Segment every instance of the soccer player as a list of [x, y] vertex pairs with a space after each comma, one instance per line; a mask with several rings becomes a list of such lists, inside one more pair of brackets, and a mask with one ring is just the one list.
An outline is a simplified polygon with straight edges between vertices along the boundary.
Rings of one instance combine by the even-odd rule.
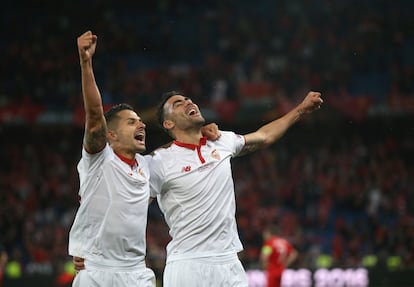
[[[150, 199], [149, 186], [150, 171], [147, 161], [140, 153], [145, 152], [145, 125], [132, 107], [126, 104], [115, 105], [104, 114], [102, 100], [94, 76], [92, 60], [97, 44], [97, 36], [88, 31], [78, 37], [77, 42], [81, 68], [82, 88], [86, 118], [82, 157], [78, 165], [80, 184], [79, 194], [81, 198], [80, 205], [69, 235], [69, 254], [73, 256], [75, 267], [78, 273], [75, 278], [72, 286], [85, 286], [116, 287], [120, 286], [155, 287], [155, 273], [145, 265], [146, 244], [145, 237], [148, 204]], [[203, 133], [213, 140], [220, 135], [217, 127], [214, 123], [203, 127]]]
[[117, 105], [104, 114], [101, 96], [95, 81], [92, 64], [92, 58], [95, 52], [97, 41], [97, 36], [88, 31], [78, 37], [77, 42], [81, 68], [82, 88], [85, 112], [85, 130], [83, 142], [82, 157], [78, 165], [78, 169], [80, 181], [80, 206], [70, 232], [69, 241], [69, 255], [85, 258], [85, 268], [75, 278], [72, 286], [124, 286], [155, 287], [155, 273], [145, 265], [146, 242], [145, 237], [149, 192], [149, 168], [147, 162], [140, 153], [145, 152], [145, 125], [141, 119], [131, 107], [125, 104]]
[[167, 247], [167, 257], [163, 280], [165, 287], [194, 287], [227, 286], [248, 287], [247, 277], [237, 254], [243, 249], [238, 233], [235, 216], [236, 206], [230, 159], [233, 157], [265, 147], [274, 143], [295, 123], [305, 115], [319, 108], [323, 101], [319, 92], [309, 92], [301, 103], [283, 116], [263, 126], [256, 131], [242, 136], [229, 131], [222, 131], [217, 141], [212, 142], [203, 137], [200, 130], [205, 121], [197, 105], [189, 98], [179, 92], [172, 91], [165, 94], [158, 108], [158, 121], [174, 140], [170, 147], [156, 150], [151, 162], [151, 196], [156, 197], [170, 229], [171, 240]]
[[267, 287], [280, 287], [283, 271], [295, 261], [298, 255], [297, 251], [290, 242], [280, 236], [278, 230], [277, 226], [270, 226], [263, 231], [263, 235], [264, 243], [261, 250], [260, 259], [261, 262], [266, 271]]

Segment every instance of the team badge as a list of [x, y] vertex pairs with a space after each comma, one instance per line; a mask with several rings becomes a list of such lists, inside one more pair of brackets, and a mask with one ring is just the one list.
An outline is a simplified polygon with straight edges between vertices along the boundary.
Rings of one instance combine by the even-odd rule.
[[138, 168], [138, 169], [137, 173], [143, 177], [143, 178], [147, 178], [146, 177], [144, 173], [141, 168]]
[[134, 166], [132, 170], [132, 172], [128, 173], [129, 176], [133, 176], [134, 174], [135, 173], [139, 175], [144, 178], [146, 178], [144, 171], [140, 168], [136, 166]]
[[214, 149], [211, 153], [211, 157], [217, 160], [220, 160], [220, 156], [216, 149]]

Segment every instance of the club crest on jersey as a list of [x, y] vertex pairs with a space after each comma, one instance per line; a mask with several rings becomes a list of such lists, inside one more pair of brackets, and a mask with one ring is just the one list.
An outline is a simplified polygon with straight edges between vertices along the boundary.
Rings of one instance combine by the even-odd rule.
[[211, 157], [217, 160], [220, 160], [220, 156], [216, 149], [214, 149], [211, 153]]
[[134, 175], [134, 171], [135, 172], [139, 175], [144, 178], [146, 178], [145, 174], [144, 173], [141, 168], [136, 169], [135, 167], [132, 172], [128, 173], [129, 176], [133, 176]]
[[144, 173], [140, 167], [137, 172], [138, 174], [145, 178], [146, 178], [145, 174]]
[[186, 166], [184, 168], [183, 166], [181, 173], [182, 171], [182, 173], [191, 171], [191, 166]]

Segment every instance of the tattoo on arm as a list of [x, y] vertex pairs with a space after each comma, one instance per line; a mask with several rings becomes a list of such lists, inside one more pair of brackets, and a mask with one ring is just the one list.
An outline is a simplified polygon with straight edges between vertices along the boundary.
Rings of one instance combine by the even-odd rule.
[[241, 152], [240, 152], [238, 156], [242, 156], [256, 151], [262, 146], [258, 143], [247, 143], [243, 148]]
[[91, 153], [95, 153], [101, 151], [105, 146], [107, 140], [106, 137], [106, 130], [105, 126], [102, 126], [99, 130], [86, 132], [84, 138], [84, 145], [86, 150]]

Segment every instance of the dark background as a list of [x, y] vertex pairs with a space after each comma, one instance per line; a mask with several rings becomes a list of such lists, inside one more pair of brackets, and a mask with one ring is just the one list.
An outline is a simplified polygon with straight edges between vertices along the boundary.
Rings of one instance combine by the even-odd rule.
[[[412, 278], [401, 279], [414, 268], [414, 166], [414, 120], [414, 22], [412, 1], [327, 0], [299, 1], [160, 1], [137, 1], [87, 1], [51, 1], [3, 3], [0, 14], [0, 146], [0, 247], [9, 259], [4, 271], [4, 287], [35, 276], [45, 276], [56, 285], [70, 281], [71, 258], [67, 256], [67, 235], [78, 205], [78, 181], [76, 165], [80, 157], [83, 129], [83, 112], [76, 38], [86, 30], [92, 30], [99, 37], [94, 62], [97, 80], [106, 107], [118, 102], [127, 102], [133, 105], [147, 124], [148, 152], [170, 140], [154, 123], [154, 108], [163, 92], [175, 89], [181, 90], [198, 104], [209, 122], [216, 122], [221, 129], [247, 133], [282, 115], [301, 101], [309, 90], [320, 91], [325, 101], [322, 109], [298, 123], [277, 143], [269, 148], [233, 161], [239, 230], [245, 249], [239, 256], [247, 269], [261, 268], [258, 259], [262, 241], [261, 232], [268, 224], [277, 223], [284, 234], [301, 252], [294, 268], [318, 268], [321, 254], [330, 256], [332, 263], [329, 267], [352, 268], [363, 266], [380, 275], [371, 280], [379, 286], [408, 286], [414, 283]], [[149, 209], [147, 262], [161, 281], [168, 232], [155, 202]], [[378, 261], [372, 266], [367, 266], [367, 255], [374, 255]], [[21, 274], [17, 276], [12, 266], [20, 266]]]

